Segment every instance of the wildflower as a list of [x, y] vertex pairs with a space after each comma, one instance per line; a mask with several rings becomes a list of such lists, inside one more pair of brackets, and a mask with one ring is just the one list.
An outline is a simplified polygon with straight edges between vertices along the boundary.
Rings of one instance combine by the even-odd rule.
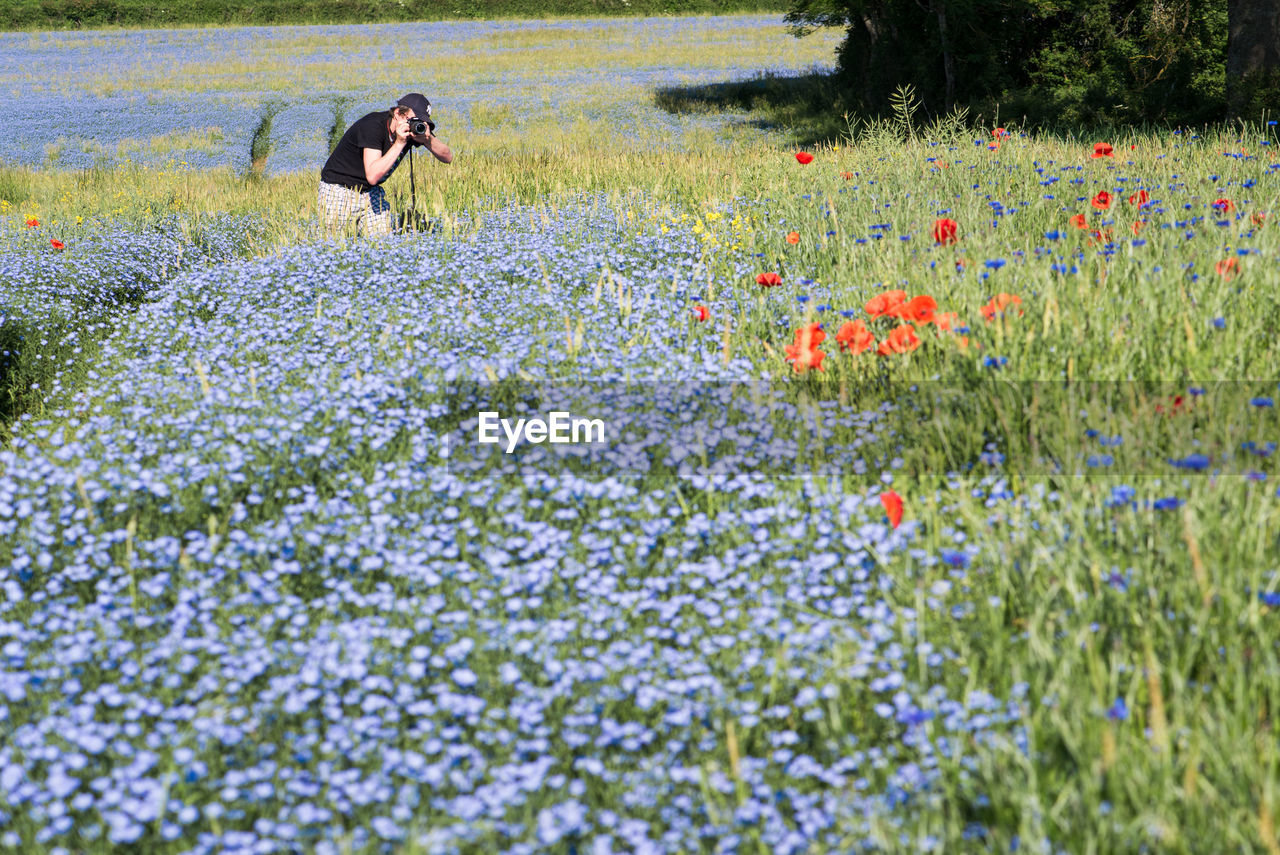
[[1150, 200], [1150, 194], [1144, 189], [1142, 189], [1137, 192], [1129, 196], [1127, 200], [1129, 203], [1142, 207], [1149, 204]]
[[55, 250], [61, 250], [65, 248], [65, 244], [61, 241], [57, 239], [50, 239], [50, 243], [51, 247]]
[[1268, 215], [1264, 212], [1255, 211], [1251, 215], [1250, 220], [1253, 225], [1257, 227], [1262, 227], [1265, 223]]
[[1107, 717], [1114, 721], [1123, 721], [1128, 718], [1129, 712], [1126, 701], [1123, 697], [1117, 697], [1107, 712]]
[[892, 309], [906, 301], [906, 292], [896, 289], [883, 292], [877, 295], [865, 304], [864, 309], [872, 318], [888, 315]]
[[948, 331], [964, 326], [955, 312], [946, 312], [944, 313], [936, 313], [933, 318], [933, 323], [937, 326], [939, 330]]
[[896, 306], [886, 314], [890, 316], [917, 323], [928, 323], [932, 321], [937, 308], [936, 300], [929, 295], [920, 295]]
[[1106, 210], [1111, 206], [1113, 198], [1109, 191], [1101, 190], [1092, 198], [1091, 203], [1094, 208], [1100, 210]]
[[[1011, 306], [1021, 306], [1022, 300], [1016, 295], [1005, 293], [999, 293], [980, 309], [984, 317], [989, 322], [994, 320], [997, 315], [1002, 315]], [[1017, 314], [1022, 315], [1023, 311], [1020, 307]]]
[[795, 154], [796, 160], [802, 165], [806, 165], [813, 161], [814, 157], [811, 153], [804, 151], [800, 151]]
[[1202, 471], [1210, 466], [1211, 462], [1209, 456], [1198, 453], [1194, 453], [1180, 459], [1169, 459], [1168, 462], [1176, 468], [1186, 469], [1193, 471]]
[[1162, 415], [1174, 415], [1183, 412], [1186, 402], [1183, 396], [1177, 395], [1172, 400], [1168, 410], [1161, 404], [1156, 404], [1155, 409], [1156, 413]]
[[877, 354], [883, 356], [891, 354], [901, 354], [913, 351], [919, 347], [920, 341], [916, 334], [914, 327], [909, 324], [905, 324], [897, 327], [889, 333], [886, 339], [877, 347]]
[[1228, 198], [1217, 198], [1212, 205], [1213, 209], [1223, 214], [1231, 212], [1235, 207], [1233, 202]]
[[841, 177], [845, 180], [851, 180], [854, 176], [853, 172], [845, 171], [840, 172]]
[[1237, 257], [1229, 257], [1216, 263], [1215, 268], [1215, 272], [1226, 280], [1230, 280], [1238, 274], [1239, 270], [1239, 265]]
[[886, 490], [880, 494], [880, 498], [889, 522], [892, 528], [896, 529], [900, 523], [902, 518], [904, 505], [902, 497], [893, 490]]
[[949, 218], [939, 218], [934, 222], [933, 235], [937, 244], [946, 245], [956, 242], [958, 226], [957, 222]]
[[993, 151], [999, 150], [1001, 143], [998, 141], [993, 141], [987, 144], [988, 150]]
[[695, 320], [702, 322], [704, 322], [709, 319], [710, 315], [709, 309], [704, 305], [699, 304], [693, 308], [692, 313]]
[[35, 228], [40, 226], [40, 222], [34, 217], [29, 217], [25, 222], [26, 228]]
[[782, 280], [779, 274], [775, 272], [767, 272], [756, 275], [756, 283], [764, 287], [774, 287], [780, 285]]
[[794, 343], [785, 347], [786, 361], [792, 363], [794, 369], [798, 374], [810, 369], [823, 371], [821, 364], [826, 354], [817, 348], [825, 340], [826, 334], [816, 322], [796, 330]]
[[841, 350], [855, 355], [870, 349], [875, 343], [874, 335], [867, 329], [863, 321], [857, 320], [844, 323], [837, 332], [835, 338]]
[[993, 137], [997, 139], [1007, 138], [1009, 136], [1009, 132], [1005, 128], [1001, 127], [996, 127], [992, 132]]
[[1087, 228], [1087, 224], [1085, 216], [1081, 214], [1077, 214], [1070, 218], [1070, 222], [1075, 228], [1083, 230]]
[[1094, 143], [1093, 152], [1090, 156], [1093, 160], [1105, 157], [1113, 157], [1113, 148], [1110, 144], [1102, 142]]
[[1146, 220], [1137, 220], [1132, 223], [1131, 228], [1132, 233], [1137, 236], [1146, 223]]
[[800, 240], [800, 236], [798, 232], [793, 231], [786, 234], [786, 241], [790, 244], [798, 244]]
[[795, 343], [807, 349], [811, 349], [816, 347], [825, 341], [826, 334], [819, 323], [812, 323], [797, 329], [795, 333]]

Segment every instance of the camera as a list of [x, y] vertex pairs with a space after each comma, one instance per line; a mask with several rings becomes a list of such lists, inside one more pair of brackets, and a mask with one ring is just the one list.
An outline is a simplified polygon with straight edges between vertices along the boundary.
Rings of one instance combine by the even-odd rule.
[[428, 128], [434, 133], [435, 123], [426, 118], [414, 118], [409, 120], [409, 128], [411, 133], [417, 135], [425, 134]]

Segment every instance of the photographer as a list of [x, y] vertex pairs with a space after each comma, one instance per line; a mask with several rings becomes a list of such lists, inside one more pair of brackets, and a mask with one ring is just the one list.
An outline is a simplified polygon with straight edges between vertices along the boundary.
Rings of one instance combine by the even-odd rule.
[[367, 236], [380, 236], [392, 233], [394, 221], [392, 211], [381, 186], [413, 147], [424, 147], [440, 162], [448, 164], [454, 159], [451, 149], [434, 135], [435, 124], [430, 119], [430, 103], [422, 94], [412, 93], [401, 98], [393, 109], [370, 113], [359, 119], [348, 128], [322, 169], [318, 197], [318, 208], [326, 227], [333, 232], [354, 221], [358, 233]]

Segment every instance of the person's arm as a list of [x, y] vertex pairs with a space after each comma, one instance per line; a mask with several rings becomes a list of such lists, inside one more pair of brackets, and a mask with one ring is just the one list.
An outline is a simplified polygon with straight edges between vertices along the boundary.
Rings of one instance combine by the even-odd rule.
[[385, 178], [396, 162], [407, 143], [405, 139], [397, 138], [385, 155], [377, 149], [369, 148], [363, 148], [363, 160], [366, 179], [370, 185], [376, 186]]
[[404, 149], [409, 143], [410, 137], [408, 120], [394, 115], [393, 144], [384, 155], [379, 148], [364, 147], [362, 153], [366, 179], [370, 185], [376, 186], [382, 182], [394, 167]]
[[429, 130], [427, 134], [417, 134], [410, 137], [415, 141], [425, 146], [434, 157], [441, 162], [446, 164], [451, 163], [453, 159], [451, 148], [437, 137]]

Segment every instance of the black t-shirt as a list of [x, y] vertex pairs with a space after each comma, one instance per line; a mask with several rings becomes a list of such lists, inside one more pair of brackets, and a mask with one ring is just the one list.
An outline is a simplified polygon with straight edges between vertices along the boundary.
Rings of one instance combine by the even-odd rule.
[[[388, 130], [391, 110], [370, 113], [353, 123], [346, 131], [321, 171], [321, 180], [327, 183], [358, 187], [368, 190], [371, 186], [365, 176], [363, 148], [377, 149], [384, 155], [393, 145], [393, 139]], [[410, 140], [383, 181], [393, 172], [410, 148], [421, 144]]]

